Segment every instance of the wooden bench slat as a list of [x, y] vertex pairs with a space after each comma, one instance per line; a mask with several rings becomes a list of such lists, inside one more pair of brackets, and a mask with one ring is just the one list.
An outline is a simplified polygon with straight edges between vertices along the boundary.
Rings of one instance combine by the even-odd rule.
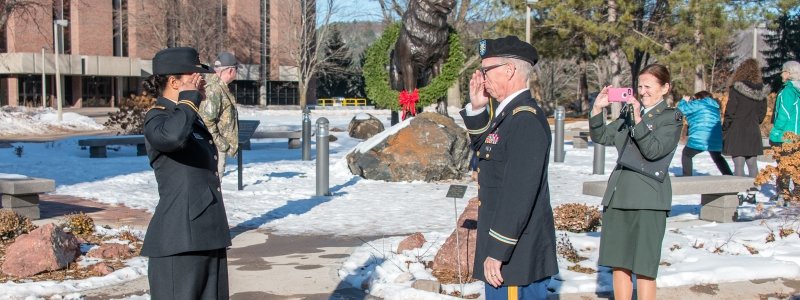
[[145, 144], [144, 135], [127, 135], [125, 136], [101, 137], [96, 137], [84, 139], [78, 141], [79, 146], [95, 146], [118, 145]]

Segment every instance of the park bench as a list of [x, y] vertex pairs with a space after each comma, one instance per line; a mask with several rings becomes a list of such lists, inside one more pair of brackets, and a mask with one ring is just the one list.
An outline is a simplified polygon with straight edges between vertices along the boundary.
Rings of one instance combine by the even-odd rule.
[[55, 191], [55, 180], [39, 178], [20, 177], [6, 178], [0, 177], [0, 192], [2, 200], [2, 207], [13, 211], [21, 215], [29, 218], [35, 220], [40, 218], [39, 199], [39, 194]]
[[125, 135], [123, 136], [99, 137], [84, 139], [78, 141], [79, 146], [84, 147], [89, 147], [90, 153], [90, 158], [103, 158], [107, 157], [107, 146], [112, 145], [136, 145], [137, 149], [137, 156], [142, 156], [147, 154], [146, 151], [144, 137], [143, 135]]
[[301, 147], [301, 141], [302, 131], [264, 131], [260, 132], [255, 132], [251, 138], [288, 138], [288, 149], [296, 149]]
[[[717, 175], [713, 176], [699, 176], [671, 177], [672, 195], [682, 195], [701, 194], [701, 201], [700, 220], [720, 222], [720, 223], [736, 221], [736, 209], [740, 205], [737, 193], [746, 191], [754, 186], [754, 179], [749, 177], [744, 177], [724, 175]], [[583, 183], [583, 194], [594, 196], [603, 197], [607, 186], [607, 181], [587, 181]], [[648, 195], [641, 195], [645, 197]]]

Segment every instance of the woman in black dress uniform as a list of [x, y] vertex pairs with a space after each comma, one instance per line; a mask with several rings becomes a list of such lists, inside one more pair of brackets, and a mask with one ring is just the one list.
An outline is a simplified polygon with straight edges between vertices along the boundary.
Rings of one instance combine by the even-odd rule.
[[204, 85], [200, 73], [211, 73], [208, 68], [200, 64], [197, 51], [191, 47], [165, 48], [153, 57], [153, 74], [142, 85], [149, 94], [158, 96], [156, 104], [147, 113], [145, 119], [145, 142], [150, 164], [154, 170], [159, 192], [159, 201], [146, 233], [142, 254], [149, 257], [148, 276], [152, 299], [228, 299], [228, 282], [226, 248], [231, 245], [229, 230], [217, 172], [217, 159], [217, 151], [211, 136], [198, 116], [197, 109], [203, 98], [202, 89]]
[[[637, 295], [640, 300], [656, 299], [656, 279], [659, 265], [662, 242], [665, 233], [666, 219], [671, 207], [671, 184], [668, 174], [660, 181], [618, 164], [610, 176], [602, 204], [604, 208], [602, 223], [599, 264], [613, 268], [613, 285], [615, 299], [632, 299], [632, 274], [636, 274], [638, 291]], [[645, 160], [655, 161], [674, 154], [682, 127], [682, 116], [673, 108], [668, 107], [664, 97], [670, 90], [670, 73], [663, 65], [653, 64], [646, 67], [640, 72], [638, 90], [641, 103], [632, 97], [628, 99], [631, 114], [624, 114], [618, 119], [606, 125], [601, 111], [609, 105], [607, 87], [603, 89], [596, 99], [590, 118], [590, 132], [592, 140], [596, 143], [615, 146], [620, 154], [622, 149], [638, 151]], [[636, 144], [637, 148], [623, 148], [629, 139]]]

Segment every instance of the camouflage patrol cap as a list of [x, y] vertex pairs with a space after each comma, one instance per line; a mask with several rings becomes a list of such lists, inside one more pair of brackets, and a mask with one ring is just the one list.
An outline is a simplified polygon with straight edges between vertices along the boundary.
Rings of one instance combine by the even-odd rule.
[[478, 51], [481, 58], [483, 59], [491, 57], [504, 57], [518, 59], [529, 62], [533, 67], [538, 61], [538, 54], [536, 49], [528, 43], [521, 41], [517, 36], [506, 36], [506, 37], [495, 39], [485, 39], [480, 41]]

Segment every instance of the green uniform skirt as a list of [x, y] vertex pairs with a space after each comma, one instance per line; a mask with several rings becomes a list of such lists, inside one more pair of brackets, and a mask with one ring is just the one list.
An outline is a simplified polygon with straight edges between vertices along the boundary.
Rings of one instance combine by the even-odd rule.
[[667, 211], [651, 210], [626, 210], [607, 207], [602, 216], [602, 226], [598, 265], [630, 270], [636, 274], [656, 279], [660, 262], [662, 242], [665, 234]]

